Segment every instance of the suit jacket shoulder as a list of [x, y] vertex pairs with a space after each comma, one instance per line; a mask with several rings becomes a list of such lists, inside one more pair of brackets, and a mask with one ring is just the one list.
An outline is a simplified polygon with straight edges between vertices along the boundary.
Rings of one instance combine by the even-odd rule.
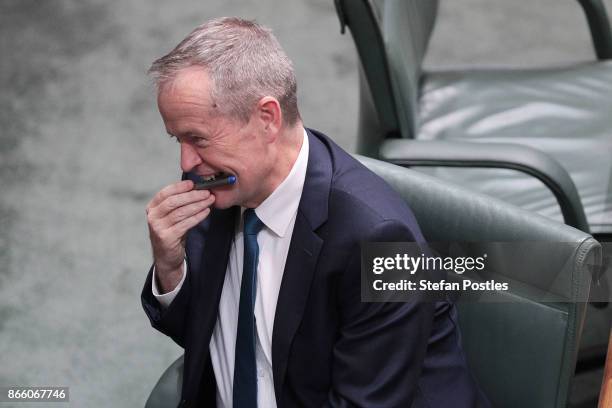
[[317, 138], [310, 143], [321, 143], [329, 155], [331, 170], [327, 220], [329, 229], [336, 231], [350, 230], [355, 238], [367, 238], [369, 232], [378, 224], [397, 224], [402, 225], [410, 231], [410, 236], [404, 238], [420, 242], [425, 242], [415, 217], [413, 213], [403, 199], [381, 178], [367, 168], [327, 137], [319, 132], [308, 129]]

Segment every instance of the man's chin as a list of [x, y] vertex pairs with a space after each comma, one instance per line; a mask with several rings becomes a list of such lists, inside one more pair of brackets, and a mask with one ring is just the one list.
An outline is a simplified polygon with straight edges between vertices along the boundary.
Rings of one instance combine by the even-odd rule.
[[213, 204], [213, 208], [222, 210], [238, 205], [236, 201], [238, 197], [235, 191], [230, 187], [234, 186], [220, 186], [222, 187], [212, 189], [211, 194], [215, 196], [215, 200]]
[[223, 200], [218, 200], [213, 203], [213, 208], [221, 210], [229, 208], [236, 205], [228, 201], [227, 202]]

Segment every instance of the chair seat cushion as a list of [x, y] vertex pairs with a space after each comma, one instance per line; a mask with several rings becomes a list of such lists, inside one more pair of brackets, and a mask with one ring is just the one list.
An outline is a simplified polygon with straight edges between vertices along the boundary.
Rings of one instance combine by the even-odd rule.
[[[429, 72], [423, 74], [419, 99], [419, 121], [417, 139], [426, 140], [459, 139], [473, 141], [515, 143], [527, 145], [549, 154], [566, 168], [578, 189], [592, 233], [612, 233], [612, 62], [594, 62], [566, 67], [543, 69], [495, 69], [460, 71]], [[528, 175], [512, 170], [434, 168], [426, 171], [547, 216], [562, 221], [561, 213], [554, 197], [541, 182]]]

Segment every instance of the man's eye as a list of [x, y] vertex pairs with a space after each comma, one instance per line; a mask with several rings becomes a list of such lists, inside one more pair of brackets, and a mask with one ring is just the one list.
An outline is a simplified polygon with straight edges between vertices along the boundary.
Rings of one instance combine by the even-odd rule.
[[194, 138], [193, 140], [194, 144], [198, 146], [199, 147], [205, 147], [209, 144], [208, 143], [207, 139], [203, 138]]

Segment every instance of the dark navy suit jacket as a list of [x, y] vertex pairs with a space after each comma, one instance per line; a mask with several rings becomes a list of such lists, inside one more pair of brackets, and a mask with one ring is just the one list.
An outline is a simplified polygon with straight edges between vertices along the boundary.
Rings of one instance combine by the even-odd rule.
[[[386, 183], [319, 132], [308, 130], [310, 150], [306, 176], [277, 303], [273, 332], [272, 357], [275, 395], [279, 407], [479, 407], [488, 405], [469, 373], [460, 343], [455, 307], [448, 302], [364, 303], [360, 302], [360, 243], [370, 241], [424, 241], [414, 215], [401, 198]], [[185, 351], [181, 407], [215, 407], [215, 380], [209, 353], [209, 344], [216, 321], [219, 303], [238, 207], [225, 210], [213, 210], [207, 220], [188, 232], [186, 244], [188, 273], [182, 288], [167, 310], [163, 311], [151, 292], [151, 270], [146, 280], [142, 294], [142, 303], [153, 327], [174, 339]]]

